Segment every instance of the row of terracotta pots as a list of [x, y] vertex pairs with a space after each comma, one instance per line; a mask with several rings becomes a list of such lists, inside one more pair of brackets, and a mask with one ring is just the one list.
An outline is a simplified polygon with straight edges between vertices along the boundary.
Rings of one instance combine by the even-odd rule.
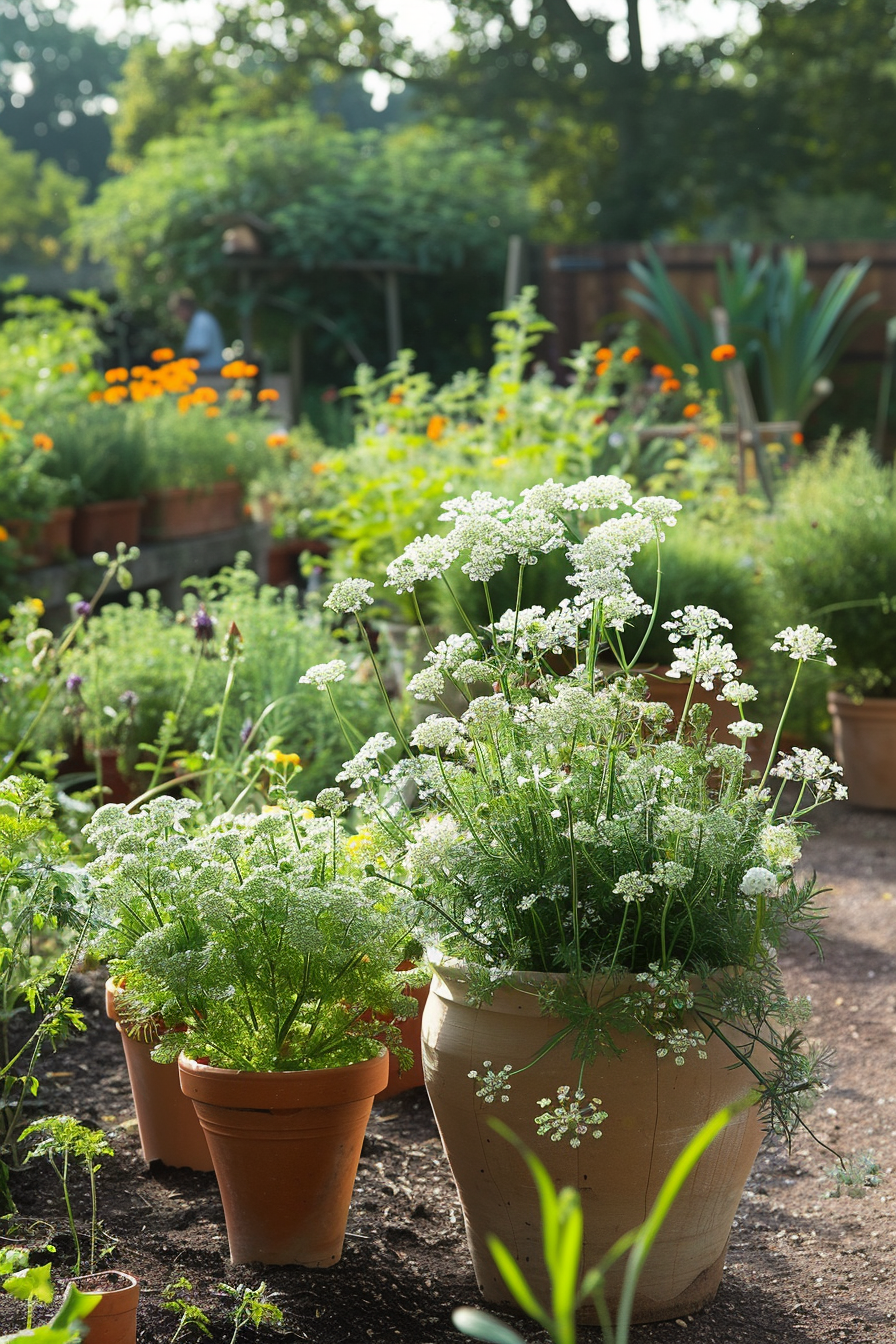
[[[165, 1075], [163, 1111], [180, 1126], [181, 1149], [170, 1148], [142, 1111], [139, 1122], [144, 1155], [217, 1172], [233, 1263], [332, 1265], [340, 1255], [360, 1149], [373, 1100], [383, 1093], [390, 1072], [386, 1056], [340, 1069], [258, 1075], [219, 1069], [181, 1057], [178, 1066], [155, 1065], [148, 1059], [151, 1042], [135, 1042], [122, 1034], [136, 1095], [141, 1069]], [[517, 987], [499, 989], [489, 1005], [469, 1001], [462, 965], [440, 964], [422, 1017], [422, 1058], [425, 1081], [460, 1196], [471, 1253], [481, 1292], [492, 1303], [509, 1299], [487, 1248], [488, 1235], [499, 1235], [524, 1267], [538, 1296], [550, 1290], [540, 1255], [541, 1236], [538, 1200], [517, 1154], [487, 1127], [490, 1109], [476, 1094], [469, 1070], [487, 1059], [520, 1067], [539, 1055], [558, 1030], [558, 1022], [541, 1014], [537, 992], [544, 975], [520, 974]], [[677, 1069], [674, 1059], [657, 1057], [655, 1042], [628, 1035], [622, 1057], [602, 1058], [586, 1069], [582, 1084], [589, 1099], [597, 1096], [610, 1115], [598, 1144], [589, 1134], [574, 1148], [567, 1141], [551, 1147], [553, 1178], [579, 1190], [585, 1211], [585, 1263], [595, 1263], [618, 1237], [642, 1220], [681, 1149], [712, 1113], [750, 1091], [752, 1078], [731, 1066], [731, 1055], [713, 1039], [707, 1047], [708, 1058]], [[633, 1319], [644, 1322], [694, 1312], [713, 1298], [720, 1280], [731, 1223], [763, 1134], [755, 1107], [737, 1117], [697, 1165], [662, 1229], [641, 1282]], [[527, 1134], [543, 1097], [577, 1080], [580, 1064], [563, 1044], [547, 1051], [538, 1066], [516, 1076], [500, 1114], [518, 1134]], [[619, 1281], [610, 1279], [607, 1298], [612, 1305]]]
[[130, 546], [138, 543], [190, 538], [237, 527], [241, 519], [242, 488], [237, 481], [222, 481], [207, 489], [168, 489], [149, 493], [144, 497], [100, 502], [75, 508], [58, 508], [36, 529], [26, 522], [13, 520], [6, 524], [8, 530], [18, 541], [24, 553], [42, 567], [73, 554], [86, 557], [102, 550], [113, 551], [118, 541]]

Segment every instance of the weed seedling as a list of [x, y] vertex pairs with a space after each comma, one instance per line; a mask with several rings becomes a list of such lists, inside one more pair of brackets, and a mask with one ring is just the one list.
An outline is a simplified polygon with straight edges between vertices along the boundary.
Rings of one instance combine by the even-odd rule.
[[266, 1285], [263, 1281], [256, 1290], [243, 1285], [235, 1286], [224, 1284], [218, 1284], [218, 1291], [228, 1295], [234, 1299], [234, 1305], [228, 1315], [235, 1325], [229, 1344], [235, 1344], [239, 1335], [245, 1326], [252, 1325], [257, 1329], [262, 1325], [281, 1326], [283, 1319], [282, 1311], [271, 1301], [266, 1289]]
[[184, 1277], [164, 1286], [162, 1292], [162, 1307], [167, 1310], [180, 1313], [180, 1320], [169, 1344], [174, 1344], [184, 1332], [192, 1327], [205, 1336], [211, 1338], [210, 1322], [208, 1317], [199, 1307], [184, 1299], [194, 1291], [191, 1282]]
[[69, 1116], [54, 1116], [34, 1123], [23, 1132], [23, 1139], [37, 1133], [46, 1136], [29, 1151], [25, 1162], [40, 1156], [46, 1157], [61, 1183], [70, 1229], [74, 1240], [76, 1259], [74, 1278], [79, 1276], [81, 1268], [81, 1249], [73, 1214], [69, 1189], [69, 1163], [83, 1164], [89, 1176], [91, 1199], [90, 1245], [89, 1265], [91, 1274], [95, 1271], [97, 1230], [96, 1172], [100, 1169], [100, 1157], [114, 1155], [104, 1131], [88, 1129]]

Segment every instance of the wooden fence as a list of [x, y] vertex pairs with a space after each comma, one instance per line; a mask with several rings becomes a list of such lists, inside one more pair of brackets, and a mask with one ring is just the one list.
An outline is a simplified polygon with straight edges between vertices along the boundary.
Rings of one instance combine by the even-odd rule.
[[[624, 295], [627, 289], [640, 288], [627, 266], [630, 260], [646, 260], [643, 243], [546, 245], [542, 252], [538, 278], [540, 310], [558, 329], [547, 338], [543, 350], [552, 366], [559, 369], [559, 360], [586, 340], [598, 339], [604, 332], [608, 316], [623, 313], [635, 317], [644, 313]], [[813, 242], [806, 244], [809, 278], [821, 288], [840, 265], [854, 263], [868, 256], [873, 262], [858, 293], [878, 292], [879, 300], [866, 325], [859, 330], [845, 357], [849, 361], [883, 361], [885, 350], [885, 321], [896, 314], [896, 240]], [[717, 257], [729, 255], [729, 244], [666, 244], [655, 248], [675, 285], [699, 312], [705, 312], [718, 298], [715, 269]]]

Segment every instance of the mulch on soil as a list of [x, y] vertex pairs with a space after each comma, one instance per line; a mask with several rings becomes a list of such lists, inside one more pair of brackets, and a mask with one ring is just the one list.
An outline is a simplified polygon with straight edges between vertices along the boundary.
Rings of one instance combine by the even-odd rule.
[[[896, 816], [837, 805], [823, 809], [809, 855], [828, 894], [827, 956], [820, 964], [806, 941], [798, 939], [781, 958], [790, 990], [813, 997], [812, 1034], [838, 1051], [831, 1086], [809, 1117], [818, 1138], [843, 1152], [871, 1150], [885, 1172], [883, 1184], [862, 1200], [828, 1198], [832, 1157], [803, 1137], [789, 1156], [778, 1142], [767, 1143], [754, 1169], [734, 1225], [722, 1287], [713, 1306], [690, 1319], [632, 1328], [632, 1344], [843, 1344], [896, 1341], [896, 1182], [896, 1071]], [[211, 1316], [215, 1344], [228, 1342], [227, 1302], [215, 1285], [266, 1282], [284, 1313], [285, 1333], [247, 1331], [240, 1339], [270, 1344], [276, 1339], [335, 1344], [459, 1344], [449, 1317], [454, 1306], [478, 1303], [459, 1206], [425, 1093], [419, 1090], [376, 1105], [367, 1134], [341, 1263], [326, 1271], [230, 1266], [223, 1217], [214, 1176], [143, 1165], [123, 1057], [113, 1025], [104, 1017], [101, 976], [82, 977], [77, 988], [91, 1028], [43, 1062], [42, 1111], [69, 1113], [109, 1131], [117, 1156], [106, 1160], [98, 1179], [101, 1216], [115, 1247], [102, 1265], [134, 1273], [142, 1283], [138, 1344], [168, 1344], [178, 1319], [160, 1307], [160, 1289], [181, 1275], [193, 1282], [196, 1302]], [[55, 1176], [36, 1161], [12, 1176], [21, 1232], [56, 1245], [61, 1281], [71, 1248]], [[23, 1323], [20, 1303], [0, 1301], [0, 1331], [10, 1331]], [[515, 1319], [514, 1326], [533, 1344], [547, 1339], [536, 1327]], [[580, 1344], [598, 1344], [599, 1332], [582, 1329]], [[78, 1213], [87, 1211], [86, 1192], [79, 1189]]]

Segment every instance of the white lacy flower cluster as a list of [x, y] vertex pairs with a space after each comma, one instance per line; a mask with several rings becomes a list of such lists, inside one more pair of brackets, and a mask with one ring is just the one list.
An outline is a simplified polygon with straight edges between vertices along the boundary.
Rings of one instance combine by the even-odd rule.
[[337, 782], [348, 782], [351, 788], [360, 788], [364, 785], [379, 779], [381, 775], [378, 758], [396, 746], [396, 740], [388, 733], [378, 733], [369, 739], [351, 760], [343, 764], [343, 768], [336, 776]]
[[602, 1111], [600, 1098], [587, 1099], [583, 1088], [577, 1088], [573, 1093], [568, 1085], [558, 1087], [556, 1104], [549, 1098], [541, 1098], [538, 1105], [546, 1109], [535, 1118], [538, 1136], [550, 1135], [551, 1141], [559, 1142], [569, 1134], [570, 1147], [577, 1148], [581, 1145], [581, 1138], [590, 1132], [595, 1139], [600, 1138], [603, 1133], [599, 1126], [607, 1119], [607, 1112]]
[[817, 798], [830, 794], [837, 800], [845, 800], [848, 796], [847, 787], [834, 781], [836, 777], [842, 775], [842, 767], [827, 756], [818, 748], [794, 748], [791, 756], [781, 756], [770, 772], [781, 779], [795, 781], [808, 785]]
[[470, 1070], [467, 1076], [481, 1084], [475, 1094], [487, 1103], [493, 1103], [497, 1095], [502, 1103], [509, 1101], [509, 1092], [511, 1085], [508, 1080], [513, 1071], [512, 1067], [509, 1063], [497, 1070], [493, 1069], [492, 1060], [485, 1060], [482, 1067], [486, 1072], [482, 1075], [476, 1070]]
[[836, 647], [831, 639], [826, 636], [815, 627], [807, 624], [801, 624], [796, 627], [788, 627], [777, 633], [776, 642], [771, 645], [771, 651], [787, 652], [791, 658], [800, 661], [821, 660], [822, 656], [828, 666], [837, 666], [829, 651]]
[[[688, 606], [674, 612], [671, 620], [662, 627], [669, 632], [669, 640], [677, 652], [667, 675], [675, 680], [682, 677], [693, 678], [707, 691], [713, 690], [717, 678], [726, 686], [741, 676], [737, 664], [737, 655], [732, 645], [717, 632], [721, 629], [731, 629], [730, 623], [715, 610], [704, 606]], [[680, 645], [685, 637], [694, 640], [691, 645]]]
[[347, 664], [341, 659], [334, 659], [326, 663], [311, 665], [299, 679], [300, 684], [312, 685], [323, 691], [329, 684], [343, 680], [347, 670]]
[[[679, 502], [659, 496], [637, 500], [633, 512], [592, 527], [582, 544], [568, 546], [563, 515], [599, 509], [614, 510], [633, 503], [630, 487], [618, 477], [596, 476], [568, 487], [550, 480], [523, 491], [519, 502], [477, 490], [469, 498], [452, 497], [445, 502], [439, 520], [453, 524], [446, 537], [427, 535], [415, 539], [387, 568], [386, 584], [400, 593], [414, 591], [416, 585], [442, 577], [458, 559], [464, 559], [460, 569], [473, 581], [488, 582], [512, 557], [522, 565], [535, 564], [540, 556], [565, 546], [574, 570], [568, 581], [579, 590], [572, 608], [549, 616], [534, 607], [525, 614], [525, 629], [513, 614], [502, 618], [501, 635], [506, 642], [513, 641], [520, 653], [562, 648], [575, 643], [577, 630], [585, 618], [579, 618], [573, 608], [600, 605], [605, 623], [619, 630], [630, 618], [650, 610], [633, 591], [623, 571], [630, 566], [638, 549], [662, 536], [661, 527], [675, 524]], [[437, 680], [432, 675], [417, 683], [420, 699], [438, 694]], [[343, 604], [360, 600], [356, 594], [339, 595], [340, 609], [358, 610]]]
[[745, 895], [749, 897], [762, 896], [772, 896], [777, 890], [779, 885], [777, 877], [769, 869], [759, 866], [748, 869], [741, 881], [739, 889]]
[[472, 634], [465, 632], [461, 634], [451, 634], [427, 653], [424, 660], [428, 665], [408, 681], [408, 692], [419, 700], [433, 701], [444, 693], [446, 680], [468, 684], [481, 675], [482, 648]]

